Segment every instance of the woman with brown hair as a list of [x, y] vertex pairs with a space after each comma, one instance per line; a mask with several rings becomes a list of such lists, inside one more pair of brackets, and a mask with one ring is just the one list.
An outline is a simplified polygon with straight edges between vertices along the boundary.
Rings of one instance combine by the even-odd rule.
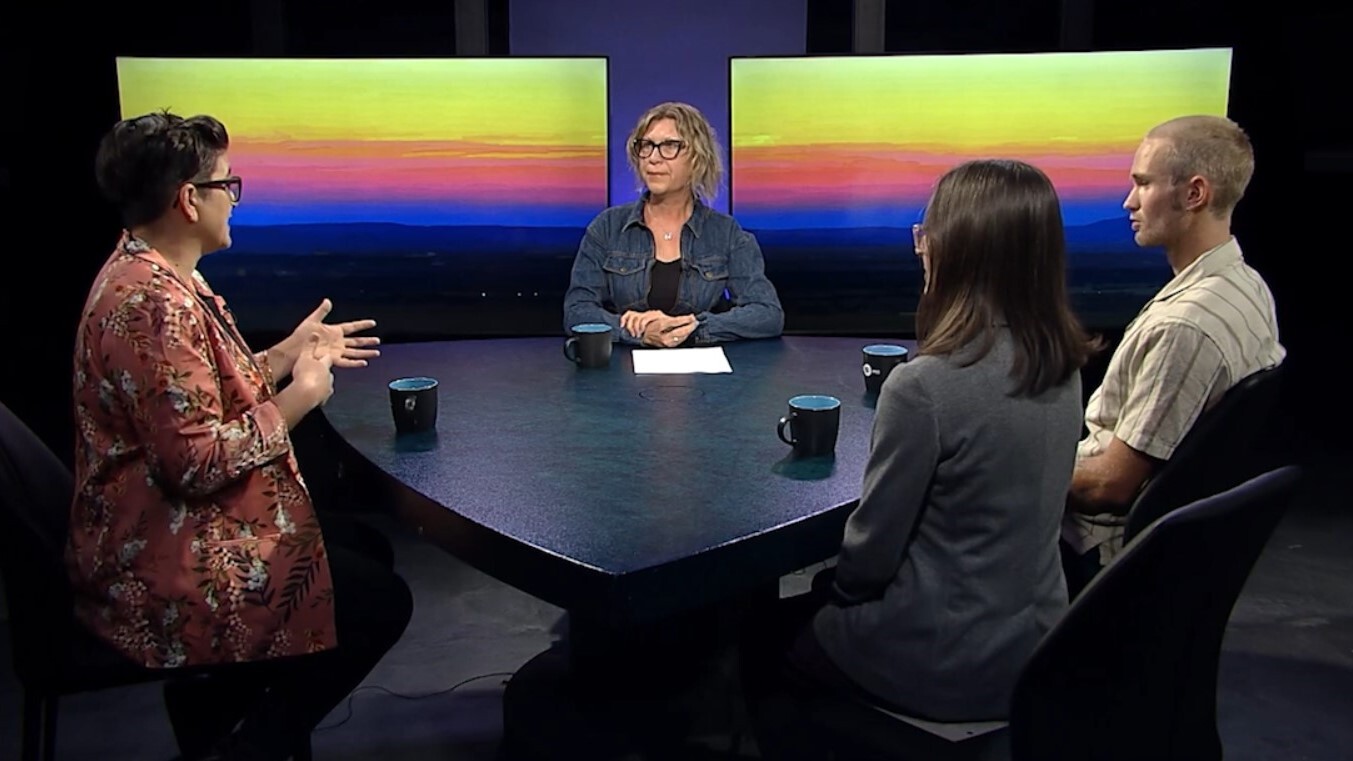
[[964, 163], [941, 177], [914, 236], [927, 283], [917, 313], [919, 357], [891, 372], [881, 391], [860, 502], [848, 520], [834, 570], [820, 577], [813, 593], [784, 601], [777, 617], [785, 626], [787, 666], [828, 688], [850, 692], [911, 715], [950, 721], [1004, 718], [1015, 679], [1034, 647], [1068, 606], [1058, 547], [1059, 527], [1081, 427], [1080, 369], [1095, 348], [1070, 310], [1065, 281], [1065, 241], [1058, 197], [1049, 179], [1040, 170], [1019, 161], [985, 160]]

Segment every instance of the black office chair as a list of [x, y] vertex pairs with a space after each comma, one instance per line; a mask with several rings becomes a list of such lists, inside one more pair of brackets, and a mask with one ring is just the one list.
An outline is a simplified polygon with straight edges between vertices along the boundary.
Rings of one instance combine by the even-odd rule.
[[1013, 696], [1010, 723], [1011, 754], [1014, 761], [1176, 761], [1213, 761], [1223, 758], [1216, 717], [1216, 686], [1221, 645], [1231, 611], [1255, 563], [1291, 501], [1302, 471], [1296, 466], [1286, 466], [1257, 476], [1228, 490], [1172, 511], [1140, 531], [1122, 553], [1085, 588], [1056, 627], [1044, 638], [1021, 673]]
[[1134, 501], [1128, 515], [1123, 542], [1128, 543], [1146, 527], [1172, 510], [1211, 495], [1218, 494], [1282, 463], [1284, 438], [1275, 413], [1280, 401], [1285, 366], [1278, 365], [1251, 374], [1230, 388], [1214, 406], [1201, 415], [1182, 440], [1171, 457], [1152, 478]]
[[[167, 674], [130, 661], [74, 620], [72, 594], [63, 560], [74, 484], [72, 474], [37, 435], [0, 402], [0, 574], [4, 581], [9, 609], [13, 665], [23, 691], [21, 761], [54, 761], [59, 700], [60, 696], [165, 679]], [[311, 754], [308, 742], [294, 754], [295, 761], [309, 761]]]
[[[1220, 493], [1258, 474], [1291, 462], [1289, 437], [1277, 411], [1280, 403], [1285, 372], [1283, 364], [1251, 373], [1229, 389], [1216, 404], [1200, 415], [1170, 457], [1147, 483], [1128, 509], [1122, 542], [1128, 543], [1148, 525], [1173, 510], [1208, 496]], [[1100, 569], [1077, 558], [1064, 558], [1069, 595], [1074, 599]]]
[[796, 758], [904, 761], [937, 759], [1047, 761], [1217, 761], [1222, 751], [1216, 723], [1216, 686], [1221, 643], [1232, 608], [1254, 564], [1291, 500], [1301, 471], [1289, 465], [1169, 513], [1147, 528], [1089, 585], [1037, 647], [1016, 682], [1008, 722], [933, 722], [891, 711], [858, 696], [824, 692], [820, 687], [798, 683], [787, 684], [791, 699], [796, 738], [789, 752]]
[[58, 699], [61, 695], [153, 680], [157, 675], [127, 660], [73, 621], [71, 593], [62, 560], [73, 486], [72, 474], [41, 440], [0, 403], [0, 572], [3, 576], [9, 606], [13, 665], [23, 690], [22, 761], [53, 761], [55, 750]]

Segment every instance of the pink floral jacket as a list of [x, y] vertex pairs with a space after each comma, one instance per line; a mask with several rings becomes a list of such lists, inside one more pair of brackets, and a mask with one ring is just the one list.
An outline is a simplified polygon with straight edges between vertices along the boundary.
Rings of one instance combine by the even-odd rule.
[[265, 354], [249, 351], [224, 303], [197, 273], [186, 283], [157, 251], [125, 233], [93, 284], [79, 327], [74, 366], [76, 482], [67, 555], [79, 619], [133, 660], [153, 668], [258, 660], [320, 651], [335, 646], [332, 580], [320, 527], [290, 444], [286, 423], [272, 398], [276, 392]]

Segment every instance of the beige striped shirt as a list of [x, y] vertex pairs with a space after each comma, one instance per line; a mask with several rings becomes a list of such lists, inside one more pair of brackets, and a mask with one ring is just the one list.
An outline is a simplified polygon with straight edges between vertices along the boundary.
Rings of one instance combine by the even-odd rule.
[[[1168, 459], [1199, 415], [1216, 403], [1229, 388], [1253, 372], [1280, 364], [1286, 353], [1279, 340], [1273, 297], [1262, 277], [1245, 262], [1235, 237], [1202, 255], [1164, 286], [1129, 325], [1108, 366], [1104, 380], [1088, 401], [1085, 418], [1088, 435], [1078, 444], [1078, 459], [1102, 454], [1114, 437], [1155, 459]], [[1087, 516], [1069, 510], [1063, 524], [1063, 538], [1082, 554], [1099, 546], [1104, 564], [1121, 550], [1124, 518], [1109, 515]]]

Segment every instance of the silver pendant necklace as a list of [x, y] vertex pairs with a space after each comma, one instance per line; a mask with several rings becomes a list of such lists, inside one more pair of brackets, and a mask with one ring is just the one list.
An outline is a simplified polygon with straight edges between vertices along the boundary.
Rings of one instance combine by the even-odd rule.
[[[673, 240], [673, 232], [669, 231], [663, 231], [662, 236], [663, 240], [668, 241]], [[651, 219], [651, 215], [648, 208], [645, 206], [644, 211], [645, 221], [649, 223], [650, 227], [652, 227]]]

